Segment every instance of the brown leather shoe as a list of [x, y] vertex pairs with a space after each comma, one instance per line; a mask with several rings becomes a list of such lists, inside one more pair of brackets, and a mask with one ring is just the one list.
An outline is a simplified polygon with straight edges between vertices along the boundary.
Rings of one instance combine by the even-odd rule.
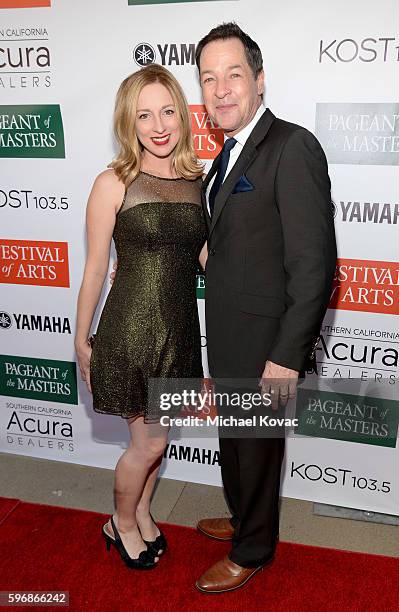
[[209, 519], [203, 519], [198, 522], [197, 527], [198, 530], [209, 537], [219, 540], [231, 540], [233, 536], [234, 532], [234, 528], [232, 526], [229, 518], [211, 518]]
[[221, 593], [234, 590], [244, 585], [254, 574], [260, 570], [263, 566], [252, 568], [245, 568], [238, 565], [232, 561], [226, 556], [208, 569], [199, 579], [196, 583], [197, 589], [205, 593]]

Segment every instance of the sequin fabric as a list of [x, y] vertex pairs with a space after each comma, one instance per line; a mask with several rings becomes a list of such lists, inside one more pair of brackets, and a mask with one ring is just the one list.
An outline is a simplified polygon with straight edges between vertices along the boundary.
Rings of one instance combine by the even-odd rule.
[[90, 364], [94, 411], [128, 418], [141, 415], [148, 421], [148, 378], [201, 378], [203, 374], [201, 359], [200, 332], [196, 296], [196, 276], [199, 254], [207, 236], [201, 206], [201, 180], [165, 179], [141, 172], [128, 188], [116, 219], [113, 235], [118, 258], [118, 268], [101, 315], [96, 334]]

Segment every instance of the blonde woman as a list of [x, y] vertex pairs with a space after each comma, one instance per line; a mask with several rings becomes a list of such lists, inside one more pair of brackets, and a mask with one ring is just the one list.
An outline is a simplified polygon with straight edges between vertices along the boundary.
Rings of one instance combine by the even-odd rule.
[[[130, 430], [131, 442], [117, 463], [115, 474], [115, 513], [102, 528], [108, 549], [114, 544], [127, 566], [137, 569], [154, 568], [166, 546], [166, 541], [150, 515], [150, 501], [167, 439], [167, 431], [149, 419], [147, 400], [149, 378], [202, 377], [199, 325], [195, 292], [195, 277], [199, 256], [205, 257], [205, 229], [201, 205], [201, 184], [202, 168], [196, 158], [192, 144], [190, 114], [182, 89], [171, 73], [161, 66], [150, 65], [131, 75], [122, 82], [117, 94], [113, 126], [120, 150], [116, 158], [95, 180], [87, 205], [87, 226], [88, 254], [78, 300], [75, 346], [81, 374], [93, 396], [93, 409], [98, 412], [124, 417]], [[101, 315], [94, 342], [87, 340], [107, 272], [112, 238], [115, 243], [118, 259], [118, 270]]]

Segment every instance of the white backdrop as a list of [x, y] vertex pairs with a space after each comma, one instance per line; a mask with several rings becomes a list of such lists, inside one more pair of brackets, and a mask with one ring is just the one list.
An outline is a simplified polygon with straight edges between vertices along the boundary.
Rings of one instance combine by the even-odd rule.
[[[112, 111], [117, 87], [124, 77], [139, 68], [140, 58], [149, 58], [168, 67], [181, 82], [192, 109], [194, 135], [199, 155], [209, 164], [215, 155], [214, 136], [222, 137], [204, 114], [193, 55], [194, 45], [213, 25], [233, 19], [261, 45], [266, 75], [266, 103], [277, 116], [305, 126], [318, 136], [328, 156], [335, 205], [339, 258], [335, 289], [322, 331], [323, 341], [318, 351], [319, 373], [325, 379], [361, 378], [371, 385], [380, 379], [395, 381], [398, 374], [399, 272], [397, 238], [399, 211], [397, 193], [399, 154], [398, 37], [393, 25], [399, 20], [399, 5], [391, 0], [336, 1], [332, 7], [313, 0], [304, 4], [285, 0], [275, 3], [258, 0], [141, 4], [124, 0], [110, 2], [67, 0], [22, 3], [0, 0], [0, 219], [0, 291], [0, 451], [102, 467], [113, 468], [127, 440], [126, 425], [120, 418], [94, 414], [86, 387], [78, 380], [76, 389], [73, 341], [76, 304], [85, 258], [84, 218], [86, 201], [95, 176], [106, 167], [116, 151], [112, 136]], [[283, 495], [399, 515], [397, 427], [398, 411], [394, 404], [343, 424], [336, 410], [332, 421], [319, 411], [313, 424], [308, 421], [287, 442]], [[220, 485], [216, 437], [205, 439], [176, 438], [173, 431], [162, 469], [165, 477]], [[203, 300], [198, 300], [206, 359]], [[46, 5], [39, 8], [2, 8], [13, 4]], [[376, 427], [389, 421], [389, 437]], [[394, 384], [385, 398], [396, 399]]]

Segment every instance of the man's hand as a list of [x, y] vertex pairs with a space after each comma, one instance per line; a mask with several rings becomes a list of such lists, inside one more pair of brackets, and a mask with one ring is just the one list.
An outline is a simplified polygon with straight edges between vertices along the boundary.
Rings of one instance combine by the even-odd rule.
[[112, 284], [114, 280], [116, 275], [117, 265], [117, 260], [116, 260], [113, 265], [113, 272], [111, 272], [110, 277], [110, 284]]
[[270, 361], [267, 361], [259, 384], [262, 388], [262, 393], [270, 393], [271, 404], [272, 410], [277, 410], [279, 406], [286, 406], [288, 400], [295, 397], [299, 372], [298, 371], [283, 367]]

